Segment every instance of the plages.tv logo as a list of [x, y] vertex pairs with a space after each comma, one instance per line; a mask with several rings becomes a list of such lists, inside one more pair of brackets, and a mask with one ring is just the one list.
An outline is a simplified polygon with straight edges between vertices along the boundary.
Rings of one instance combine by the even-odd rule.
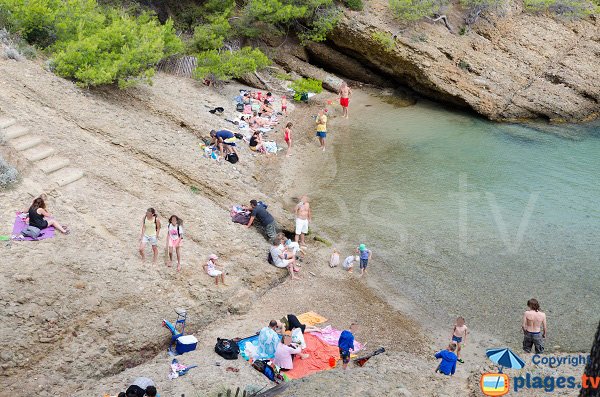
[[525, 366], [525, 362], [508, 348], [493, 348], [486, 350], [486, 355], [492, 362], [500, 367], [498, 373], [484, 373], [481, 378], [480, 383], [480, 388], [483, 394], [487, 396], [501, 396], [505, 395], [509, 392], [510, 386], [509, 378], [506, 374], [502, 373], [503, 368], [521, 369]]
[[480, 383], [480, 387], [483, 394], [487, 396], [503, 396], [509, 392], [510, 384], [509, 378], [506, 374], [500, 373], [484, 373], [481, 378]]

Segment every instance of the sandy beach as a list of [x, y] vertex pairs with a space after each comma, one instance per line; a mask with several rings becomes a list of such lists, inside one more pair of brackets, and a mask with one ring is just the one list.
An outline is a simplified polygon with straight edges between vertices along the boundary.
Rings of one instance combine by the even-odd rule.
[[[382, 345], [387, 352], [370, 360], [366, 366], [344, 372], [339, 367], [293, 382], [283, 396], [479, 396], [479, 375], [492, 369], [484, 350], [496, 341], [474, 329], [464, 353], [465, 361], [453, 378], [436, 375], [434, 353], [447, 345], [451, 328], [430, 321], [420, 305], [378, 288], [377, 277], [363, 279], [327, 265], [332, 248], [309, 237], [308, 252], [298, 281], [286, 280], [287, 273], [265, 262], [269, 245], [257, 229], [248, 230], [230, 221], [229, 207], [253, 199], [264, 200], [282, 228], [292, 230], [292, 211], [298, 197], [308, 191], [316, 176], [326, 174], [335, 144], [335, 130], [330, 136], [327, 152], [320, 152], [314, 135], [312, 118], [333, 94], [325, 92], [306, 105], [298, 105], [284, 121], [294, 121], [293, 156], [255, 156], [243, 145], [239, 164], [219, 163], [203, 157], [198, 145], [212, 128], [233, 127], [223, 119], [237, 116], [232, 101], [241, 84], [229, 84], [217, 91], [193, 81], [159, 74], [152, 86], [143, 86], [123, 92], [82, 90], [42, 69], [36, 62], [0, 60], [0, 116], [17, 119], [86, 174], [83, 178], [63, 188], [52, 185], [42, 170], [7, 143], [0, 148], [4, 157], [17, 166], [22, 179], [14, 188], [1, 192], [0, 217], [3, 230], [10, 231], [16, 210], [25, 209], [37, 194], [48, 192], [51, 212], [74, 231], [42, 242], [2, 244], [3, 266], [0, 271], [0, 341], [11, 348], [2, 353], [0, 395], [77, 396], [117, 395], [135, 377], [144, 375], [154, 379], [162, 396], [215, 396], [229, 388], [261, 389], [272, 384], [242, 359], [226, 363], [213, 350], [217, 337], [244, 337], [255, 333], [272, 319], [291, 313], [316, 312], [329, 319], [325, 324], [344, 330], [353, 320], [361, 324], [356, 337], [370, 351]], [[163, 264], [163, 245], [158, 264], [142, 263], [136, 253], [140, 225], [146, 207], [155, 206], [163, 220], [173, 212], [184, 219], [187, 235], [183, 249], [183, 270], [179, 273]], [[161, 326], [162, 318], [173, 319], [176, 307], [185, 307], [189, 317], [186, 329], [200, 340], [196, 351], [178, 357], [183, 364], [200, 366], [177, 380], [167, 380], [170, 360], [166, 350], [171, 334]], [[226, 265], [228, 287], [215, 287], [212, 279], [202, 272], [201, 266], [211, 252], [218, 254]], [[581, 374], [583, 368], [540, 369], [527, 369], [542, 374]], [[284, 146], [281, 124], [266, 136]], [[210, 115], [209, 107], [225, 106], [225, 116]], [[335, 126], [340, 107], [333, 105], [330, 115]], [[539, 389], [520, 392], [523, 396], [539, 396]], [[321, 213], [313, 214], [316, 234]]]

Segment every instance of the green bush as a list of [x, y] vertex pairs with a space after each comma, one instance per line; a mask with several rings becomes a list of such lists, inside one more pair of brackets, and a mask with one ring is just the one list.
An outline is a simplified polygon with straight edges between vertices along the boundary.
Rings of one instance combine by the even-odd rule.
[[19, 34], [30, 43], [43, 47], [47, 47], [59, 41], [66, 41], [74, 39], [80, 35], [85, 35], [98, 29], [104, 23], [104, 16], [95, 0], [0, 0], [0, 7], [8, 16], [8, 26], [11, 31]]
[[344, 4], [350, 9], [356, 11], [362, 11], [364, 6], [362, 0], [344, 0]]
[[180, 52], [183, 47], [181, 40], [175, 34], [172, 21], [168, 21], [165, 25], [160, 25], [155, 16], [148, 13], [142, 13], [135, 18], [115, 9], [100, 7], [95, 0], [0, 0], [1, 15], [13, 32], [17, 33], [31, 43], [41, 47], [47, 47], [52, 56], [51, 63], [53, 69], [60, 76], [73, 79], [81, 86], [85, 87], [116, 83], [122, 88], [130, 85], [140, 78], [147, 80], [155, 73], [153, 67], [161, 58]]
[[391, 34], [386, 32], [376, 31], [371, 34], [372, 39], [380, 45], [387, 51], [389, 51], [393, 50], [396, 44], [394, 39], [392, 35]]
[[122, 88], [135, 84], [137, 79], [142, 79], [148, 82], [154, 74], [154, 66], [160, 59], [174, 54], [182, 50], [183, 45], [175, 34], [172, 21], [168, 21], [165, 25], [160, 25], [155, 17], [148, 14], [143, 14], [136, 18], [112, 11], [108, 18], [109, 22], [106, 26], [87, 36], [67, 43], [55, 55], [52, 60], [52, 65], [56, 73], [60, 76], [76, 80], [78, 85], [85, 87], [117, 83]]
[[559, 15], [571, 17], [584, 17], [593, 14], [600, 13], [600, 2], [597, 0], [593, 1], [583, 0], [524, 0], [524, 9], [529, 12], [536, 13], [541, 13], [550, 12]]
[[295, 94], [294, 95], [294, 100], [300, 101], [302, 95], [310, 92], [318, 94], [322, 92], [323, 88], [322, 87], [322, 81], [314, 79], [308, 78], [302, 78], [296, 80], [291, 83], [290, 88], [294, 90]]
[[231, 27], [227, 19], [223, 15], [215, 18], [209, 23], [199, 25], [195, 27], [193, 36], [188, 46], [191, 53], [195, 53], [208, 50], [216, 50], [223, 47], [225, 39], [230, 35]]
[[298, 36], [304, 44], [309, 41], [318, 42], [326, 41], [328, 35], [335, 27], [342, 15], [342, 12], [336, 8], [330, 8], [315, 14], [317, 14], [312, 21], [309, 28], [299, 32]]
[[427, 16], [431, 16], [440, 11], [441, 7], [447, 4], [449, 0], [389, 0], [390, 7], [396, 16], [400, 19], [406, 21], [414, 21], [419, 20]]
[[237, 51], [225, 51], [211, 50], [202, 52], [197, 56], [198, 60], [198, 64], [193, 76], [198, 79], [213, 78], [217, 80], [224, 80], [241, 77], [243, 74], [256, 71], [256, 70], [267, 66], [272, 62], [258, 49], [253, 49], [249, 47], [245, 47]]
[[240, 13], [240, 18], [236, 20], [236, 32], [247, 37], [256, 37], [262, 34], [279, 35], [286, 33], [294, 27], [302, 41], [323, 41], [327, 35], [333, 28], [341, 15], [333, 0], [247, 0], [239, 2], [243, 4]]

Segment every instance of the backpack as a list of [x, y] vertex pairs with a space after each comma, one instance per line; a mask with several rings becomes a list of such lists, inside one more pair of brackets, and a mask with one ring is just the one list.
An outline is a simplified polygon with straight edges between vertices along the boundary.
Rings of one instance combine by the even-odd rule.
[[243, 112], [244, 110], [244, 104], [242, 103], [237, 103], [236, 108], [237, 111], [239, 112]]
[[38, 228], [33, 226], [27, 226], [27, 228], [22, 231], [21, 234], [26, 237], [30, 237], [31, 238], [36, 239], [40, 236], [41, 232], [42, 231]]
[[226, 339], [217, 338], [217, 342], [215, 346], [215, 352], [219, 355], [225, 359], [230, 360], [234, 360], [238, 358], [239, 352], [239, 347], [236, 342], [232, 340]]
[[238, 139], [240, 140], [244, 138], [244, 136], [240, 133], [234, 133], [234, 136]]
[[285, 381], [283, 377], [275, 367], [267, 360], [255, 360], [252, 365], [257, 371], [263, 374], [270, 380], [277, 383], [281, 383]]
[[271, 253], [270, 250], [268, 254], [267, 260], [269, 264], [274, 265], [274, 261]]
[[225, 160], [233, 164], [237, 163], [239, 160], [238, 155], [235, 153], [229, 153], [225, 156]]

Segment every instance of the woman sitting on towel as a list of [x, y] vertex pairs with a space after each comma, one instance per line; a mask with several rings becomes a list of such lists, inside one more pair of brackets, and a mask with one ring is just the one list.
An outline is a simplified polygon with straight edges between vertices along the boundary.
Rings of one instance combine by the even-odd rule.
[[268, 101], [268, 100], [265, 99], [263, 103], [261, 105], [260, 109], [258, 113], [263, 117], [268, 116], [266, 117], [270, 117], [273, 113], [273, 109]]
[[301, 347], [297, 345], [292, 343], [292, 338], [288, 335], [284, 335], [277, 347], [274, 356], [273, 363], [278, 366], [280, 370], [285, 371], [293, 369], [293, 359], [296, 354], [299, 354], [302, 359], [309, 358], [309, 354], [301, 354]]
[[29, 219], [29, 225], [37, 228], [41, 230], [45, 229], [51, 226], [55, 227], [57, 229], [62, 233], [67, 234], [70, 232], [68, 228], [62, 226], [54, 219], [52, 217], [51, 213], [47, 212], [46, 205], [44, 198], [42, 198], [46, 195], [42, 195], [34, 200], [28, 211]]

